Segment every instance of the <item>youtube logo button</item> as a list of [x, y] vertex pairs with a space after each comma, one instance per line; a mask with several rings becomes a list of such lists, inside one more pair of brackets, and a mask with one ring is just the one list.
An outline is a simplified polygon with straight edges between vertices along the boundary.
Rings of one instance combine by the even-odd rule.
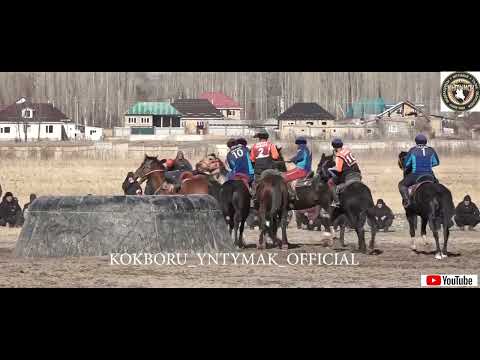
[[429, 286], [440, 286], [441, 284], [441, 276], [439, 275], [427, 275], [426, 278], [426, 285]]
[[478, 276], [473, 274], [436, 274], [434, 275], [421, 275], [421, 286], [424, 287], [478, 287]]

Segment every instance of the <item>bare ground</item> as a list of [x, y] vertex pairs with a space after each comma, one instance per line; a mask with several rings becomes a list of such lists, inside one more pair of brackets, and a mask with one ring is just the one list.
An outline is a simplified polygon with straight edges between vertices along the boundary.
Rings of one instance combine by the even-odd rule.
[[[287, 251], [272, 249], [266, 250], [263, 254], [276, 253], [275, 261], [284, 267], [273, 265], [233, 265], [231, 261], [226, 265], [198, 266], [199, 262], [198, 258], [192, 256], [184, 266], [149, 265], [110, 265], [110, 257], [50, 258], [17, 258], [12, 255], [19, 229], [0, 229], [0, 287], [420, 287], [420, 274], [438, 273], [447, 274], [478, 274], [480, 267], [480, 232], [452, 231], [449, 249], [451, 256], [443, 261], [435, 260], [432, 254], [427, 254], [434, 249], [433, 244], [425, 248], [419, 247], [420, 252], [425, 249], [425, 253], [415, 253], [410, 250], [410, 241], [403, 221], [399, 220], [392, 232], [378, 234], [376, 247], [383, 252], [379, 255], [366, 255], [355, 253], [355, 260], [359, 265], [341, 265], [336, 266], [318, 265], [288, 265], [287, 256], [293, 253], [336, 253], [322, 239], [321, 233], [304, 230], [297, 230], [293, 224], [288, 230], [289, 240], [295, 247]], [[345, 235], [347, 246], [352, 247], [357, 246], [355, 233], [349, 232]], [[252, 245], [258, 234], [258, 230], [247, 230], [247, 238]], [[262, 254], [253, 248], [242, 251], [246, 254]], [[346, 250], [338, 254], [348, 254], [347, 258], [351, 260], [351, 250]], [[291, 262], [295, 262], [297, 258], [290, 255]]]

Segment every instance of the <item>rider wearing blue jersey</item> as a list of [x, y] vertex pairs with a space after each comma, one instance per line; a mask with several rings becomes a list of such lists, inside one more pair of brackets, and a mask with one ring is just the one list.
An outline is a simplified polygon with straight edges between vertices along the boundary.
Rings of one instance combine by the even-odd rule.
[[399, 184], [399, 188], [402, 198], [404, 207], [408, 207], [410, 204], [408, 188], [416, 183], [420, 178], [431, 179], [437, 181], [432, 169], [440, 164], [439, 158], [435, 150], [427, 145], [427, 139], [425, 135], [420, 134], [415, 137], [416, 146], [410, 149], [404, 160], [404, 170], [411, 171]]

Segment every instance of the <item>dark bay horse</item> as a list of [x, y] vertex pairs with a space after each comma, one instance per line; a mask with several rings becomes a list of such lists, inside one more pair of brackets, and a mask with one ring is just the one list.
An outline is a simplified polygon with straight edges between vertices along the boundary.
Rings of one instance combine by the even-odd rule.
[[175, 185], [167, 182], [165, 177], [166, 169], [165, 165], [166, 159], [159, 160], [158, 158], [145, 155], [144, 160], [134, 174], [136, 179], [140, 179], [140, 184], [147, 180], [150, 182], [150, 191], [145, 191], [145, 194], [151, 194], [151, 189], [155, 189], [152, 195], [163, 194], [163, 195], [176, 194], [208, 194], [208, 178], [203, 175], [193, 175], [192, 173], [188, 172], [183, 173], [180, 179], [181, 184], [179, 189], [175, 189]]
[[[436, 251], [435, 258], [439, 260], [448, 257], [447, 246], [450, 232], [451, 220], [455, 212], [455, 208], [450, 190], [443, 185], [438, 183], [429, 181], [425, 182], [416, 189], [413, 195], [412, 203], [406, 210], [406, 214], [409, 224], [410, 234], [412, 241], [411, 246], [412, 250], [416, 251], [415, 231], [416, 226], [415, 221], [418, 215], [421, 219], [421, 235], [426, 243], [426, 228], [428, 223], [436, 242]], [[407, 153], [402, 151], [399, 155], [398, 165], [406, 177], [411, 170], [404, 168], [404, 161]], [[443, 249], [440, 248], [439, 237], [439, 231], [441, 226], [443, 230]]]
[[[330, 208], [330, 218], [333, 225], [337, 221], [342, 220], [340, 227], [340, 240], [341, 246], [344, 246], [344, 236], [346, 223], [357, 232], [359, 251], [363, 253], [367, 253], [365, 238], [365, 233], [364, 226], [368, 217], [371, 221], [373, 226], [371, 228], [371, 239], [369, 245], [369, 254], [375, 253], [375, 241], [376, 231], [374, 215], [373, 211], [375, 206], [370, 189], [366, 185], [361, 182], [356, 182], [349, 185], [345, 188], [340, 196], [341, 204], [341, 208]], [[332, 155], [327, 156], [323, 153], [318, 168], [318, 172], [324, 181], [328, 181], [330, 175], [328, 169], [335, 166], [335, 162]]]
[[[287, 185], [281, 174], [275, 170], [265, 170], [262, 174], [256, 188], [256, 195], [259, 205], [258, 213], [259, 219], [260, 234], [256, 249], [265, 249], [266, 247], [264, 240], [265, 234], [269, 236], [275, 245], [279, 245], [283, 250], [287, 250], [289, 246], [286, 232], [288, 224], [289, 198]], [[280, 243], [277, 238], [278, 227], [282, 229], [282, 239]]]
[[229, 225], [230, 235], [233, 233], [234, 245], [241, 248], [245, 247], [243, 236], [245, 222], [249, 214], [251, 196], [249, 190], [241, 180], [229, 180], [222, 184], [219, 192], [219, 196], [218, 200], [227, 224]]
[[[288, 206], [289, 210], [302, 210], [311, 209], [319, 206], [328, 213], [332, 199], [332, 195], [326, 182], [319, 176], [314, 176], [311, 180], [311, 184], [305, 186], [297, 187], [296, 191], [297, 195], [296, 199], [291, 201], [290, 197]], [[277, 148], [280, 156], [278, 161], [274, 161], [274, 169], [275, 169], [281, 172], [286, 172], [287, 170], [285, 162], [281, 153], [281, 148]], [[330, 232], [330, 223], [327, 218], [325, 226], [327, 232]]]

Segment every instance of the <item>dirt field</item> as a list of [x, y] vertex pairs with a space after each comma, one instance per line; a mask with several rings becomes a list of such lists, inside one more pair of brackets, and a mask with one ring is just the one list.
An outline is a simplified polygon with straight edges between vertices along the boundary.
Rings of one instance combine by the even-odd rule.
[[[406, 231], [399, 228], [404, 226], [404, 221], [398, 221], [392, 232], [378, 234], [377, 248], [383, 251], [383, 254], [369, 256], [355, 253], [353, 261], [350, 251], [339, 252], [339, 264], [342, 254], [347, 254], [347, 260], [341, 265], [320, 265], [314, 260], [310, 266], [308, 261], [302, 265], [297, 265], [301, 253], [327, 254], [336, 252], [325, 245], [319, 232], [301, 230], [291, 227], [288, 232], [290, 242], [299, 247], [286, 251], [271, 248], [262, 254], [277, 254], [274, 261], [279, 265], [234, 265], [232, 260], [225, 265], [213, 265], [197, 266], [201, 264], [195, 256], [190, 256], [186, 266], [162, 265], [110, 265], [110, 257], [88, 258], [71, 258], [23, 259], [13, 257], [12, 252], [19, 229], [0, 229], [0, 287], [420, 287], [420, 274], [478, 274], [480, 267], [480, 232], [469, 232], [453, 231], [449, 249], [451, 256], [443, 261], [434, 260], [433, 254], [415, 253], [409, 249], [409, 242]], [[347, 247], [356, 245], [356, 240], [353, 233], [349, 232], [346, 236]], [[257, 236], [257, 231], [247, 230], [247, 237], [252, 245]], [[433, 244], [425, 248], [419, 246], [419, 251], [429, 252], [434, 249]], [[243, 251], [247, 254], [261, 254], [253, 249]], [[290, 257], [290, 266], [286, 257], [295, 252], [299, 257]], [[331, 256], [324, 261], [330, 263], [334, 260]], [[198, 265], [191, 268], [187, 265]]]
[[[399, 218], [394, 221], [393, 232], [377, 234], [377, 248], [383, 252], [378, 256], [355, 255], [355, 260], [359, 265], [350, 266], [304, 265], [287, 265], [287, 257], [293, 253], [335, 253], [331, 248], [325, 246], [319, 233], [296, 229], [293, 222], [288, 232], [290, 242], [296, 246], [287, 252], [271, 249], [265, 253], [276, 253], [276, 261], [283, 266], [244, 265], [176, 266], [134, 266], [110, 265], [109, 257], [95, 258], [23, 259], [13, 257], [12, 251], [20, 229], [0, 228], [0, 287], [7, 287], [416, 287], [420, 286], [420, 274], [438, 273], [449, 274], [478, 274], [480, 267], [480, 232], [462, 232], [455, 229], [452, 233], [449, 250], [453, 255], [441, 262], [434, 259], [433, 254], [414, 253], [409, 249], [410, 242], [405, 222]], [[31, 192], [41, 195], [84, 195], [89, 193], [98, 195], [121, 194], [121, 184], [127, 172], [139, 166], [136, 161], [113, 161], [109, 162], [80, 160], [76, 162], [54, 161], [12, 161], [0, 160], [0, 181], [4, 192], [11, 191], [18, 197], [22, 207]], [[375, 199], [382, 197], [396, 214], [402, 210], [397, 188], [400, 172], [393, 158], [375, 158], [359, 155], [366, 183], [372, 190]], [[476, 179], [480, 178], [480, 169], [474, 157], [460, 159], [453, 157], [444, 157], [437, 175], [452, 191], [456, 205], [468, 192], [479, 205], [480, 191]], [[252, 245], [258, 235], [258, 231], [247, 230], [247, 238]], [[349, 232], [346, 237], [347, 245], [356, 246], [354, 234]], [[199, 262], [192, 256], [187, 264], [194, 265]], [[255, 249], [248, 249], [245, 254], [259, 254]], [[426, 252], [431, 251], [434, 247], [427, 247]], [[340, 254], [351, 254], [348, 250]]]

